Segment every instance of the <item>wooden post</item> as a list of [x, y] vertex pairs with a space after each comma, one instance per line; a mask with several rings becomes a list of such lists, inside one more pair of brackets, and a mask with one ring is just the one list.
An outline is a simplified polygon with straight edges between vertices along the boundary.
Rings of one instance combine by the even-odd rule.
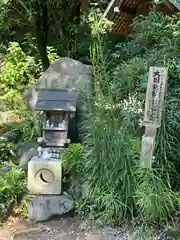
[[161, 126], [162, 113], [164, 105], [164, 98], [166, 86], [167, 78], [167, 69], [163, 67], [150, 67], [149, 72], [148, 82], [146, 96], [145, 108], [143, 125], [145, 126], [145, 133], [142, 138], [141, 155], [140, 165], [144, 168], [151, 168], [152, 166], [152, 162], [154, 151], [156, 132], [157, 128]]

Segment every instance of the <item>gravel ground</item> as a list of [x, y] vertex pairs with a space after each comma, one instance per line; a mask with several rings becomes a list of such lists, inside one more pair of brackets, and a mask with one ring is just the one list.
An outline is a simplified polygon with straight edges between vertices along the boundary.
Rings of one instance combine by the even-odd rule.
[[[140, 228], [130, 234], [126, 225], [121, 228], [115, 228], [105, 227], [101, 229], [88, 227], [83, 221], [76, 217], [72, 218], [57, 218], [40, 224], [38, 223], [31, 223], [21, 219], [11, 217], [0, 229], [0, 240], [144, 240], [152, 240], [179, 239], [175, 237], [166, 238], [162, 231], [157, 232], [157, 235], [155, 236], [144, 234], [144, 237]], [[134, 235], [136, 231], [136, 237]]]

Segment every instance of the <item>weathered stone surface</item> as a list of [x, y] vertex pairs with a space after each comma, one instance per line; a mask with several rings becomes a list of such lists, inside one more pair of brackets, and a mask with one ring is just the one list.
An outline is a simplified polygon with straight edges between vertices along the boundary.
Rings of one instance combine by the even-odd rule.
[[24, 153], [29, 151], [31, 149], [37, 149], [38, 147], [38, 143], [36, 142], [30, 142], [26, 143], [23, 143], [17, 144], [16, 149], [16, 155], [19, 157], [21, 157]]
[[23, 94], [23, 98], [25, 103], [30, 109], [34, 111], [35, 104], [37, 100], [38, 90], [39, 89], [67, 89], [76, 90], [77, 92], [90, 93], [91, 93], [91, 79], [92, 77], [91, 66], [85, 65], [82, 63], [73, 59], [65, 57], [66, 58], [60, 58], [57, 60], [52, 64], [50, 66], [42, 75], [39, 79], [36, 84], [32, 85], [27, 89], [25, 90]]
[[28, 207], [29, 217], [31, 220], [39, 221], [43, 221], [47, 220], [53, 216], [56, 215], [62, 215], [69, 212], [70, 211], [74, 208], [74, 202], [71, 196], [67, 195], [62, 195], [54, 196], [50, 195], [52, 196], [37, 196], [32, 200], [28, 203]]
[[39, 144], [35, 143], [31, 142], [33, 143], [27, 143], [18, 145], [16, 150], [17, 154], [18, 157], [20, 158], [19, 163], [19, 168], [23, 168], [21, 169], [26, 170], [28, 169], [28, 163], [32, 158], [33, 157], [38, 155], [38, 150], [37, 152], [38, 145]]

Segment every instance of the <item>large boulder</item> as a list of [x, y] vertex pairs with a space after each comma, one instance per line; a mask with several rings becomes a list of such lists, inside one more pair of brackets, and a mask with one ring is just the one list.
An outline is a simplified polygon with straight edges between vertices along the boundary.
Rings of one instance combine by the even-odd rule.
[[60, 58], [57, 60], [52, 64], [50, 66], [42, 75], [35, 84], [30, 86], [29, 88], [24, 91], [23, 96], [24, 101], [27, 106], [33, 111], [34, 111], [35, 104], [37, 100], [38, 92], [39, 89], [67, 89], [74, 90], [80, 93], [89, 94], [91, 93], [91, 89], [92, 71], [91, 66], [87, 65], [84, 64], [76, 60], [74, 60], [70, 58], [64, 57], [66, 58]]

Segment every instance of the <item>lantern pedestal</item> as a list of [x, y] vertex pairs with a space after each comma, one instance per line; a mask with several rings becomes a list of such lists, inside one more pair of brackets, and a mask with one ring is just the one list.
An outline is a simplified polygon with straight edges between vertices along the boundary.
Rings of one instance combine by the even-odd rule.
[[55, 160], [53, 159], [47, 160], [36, 158], [35, 159], [30, 161], [28, 164], [28, 189], [31, 194], [46, 194], [52, 195], [61, 194], [62, 184], [62, 171], [61, 160]]

